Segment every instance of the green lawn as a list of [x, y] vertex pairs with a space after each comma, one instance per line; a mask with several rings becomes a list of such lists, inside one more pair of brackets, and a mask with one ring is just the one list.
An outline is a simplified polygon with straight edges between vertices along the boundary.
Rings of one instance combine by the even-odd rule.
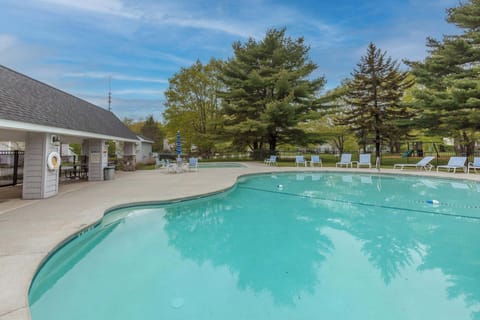
[[[414, 164], [420, 161], [424, 157], [413, 157], [403, 158], [399, 155], [388, 155], [381, 158], [381, 168], [393, 168], [393, 164]], [[334, 167], [339, 160], [339, 156], [332, 154], [321, 154], [320, 157], [322, 161], [324, 167]], [[295, 167], [294, 157], [290, 159], [278, 159], [278, 166], [285, 167]], [[442, 165], [447, 164], [450, 155], [442, 156], [442, 154], [438, 160], [438, 165]], [[375, 166], [375, 159], [372, 154], [372, 166]], [[435, 159], [430, 164], [437, 166], [437, 160]], [[352, 159], [355, 161], [359, 159], [353, 155]], [[309, 161], [310, 157], [306, 155], [305, 160]]]
[[[394, 164], [401, 164], [405, 163], [414, 164], [421, 160], [424, 157], [413, 157], [403, 158], [399, 155], [384, 155], [381, 160], [381, 168], [392, 168]], [[321, 154], [320, 157], [322, 161], [324, 167], [335, 167], [335, 165], [339, 160], [339, 156], [334, 154]], [[280, 158], [277, 163], [281, 167], [295, 167], [295, 160], [292, 156], [292, 158], [284, 159]], [[200, 162], [246, 162], [253, 161], [255, 160], [239, 159], [215, 159], [213, 160], [200, 160]], [[434, 165], [443, 165], [447, 163], [451, 155], [441, 155], [437, 162], [435, 158], [431, 163]], [[143, 164], [139, 163], [135, 166], [137, 170], [151, 170], [155, 169], [155, 164]], [[354, 161], [358, 160], [358, 156], [353, 155], [352, 159]], [[375, 160], [372, 154], [372, 166], [376, 165], [375, 164]], [[310, 160], [310, 156], [305, 156], [305, 158], [308, 162]]]

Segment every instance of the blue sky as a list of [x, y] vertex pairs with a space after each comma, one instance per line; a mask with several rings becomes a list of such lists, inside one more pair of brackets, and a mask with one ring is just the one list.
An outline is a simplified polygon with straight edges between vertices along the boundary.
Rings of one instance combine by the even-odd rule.
[[425, 39], [428, 35], [439, 39], [444, 34], [457, 33], [457, 29], [445, 22], [445, 9], [457, 5], [459, 0], [337, 0], [333, 1], [313, 0], [280, 1], [264, 0], [209, 1], [115, 0], [0, 0], [0, 63], [103, 107], [108, 107], [107, 94], [111, 75], [112, 110], [118, 117], [140, 119], [152, 114], [159, 120], [163, 111], [164, 92], [168, 86], [168, 79], [183, 67], [188, 67], [197, 60], [207, 62], [212, 57], [223, 59], [233, 56], [231, 46], [234, 41], [245, 41], [250, 37], [261, 39], [269, 28], [287, 27], [287, 35], [295, 38], [302, 36], [311, 48], [310, 57], [318, 65], [317, 76], [324, 75], [327, 80], [326, 89], [333, 89], [343, 79], [349, 76], [370, 42], [374, 42], [377, 46], [399, 61], [405, 58], [421, 61], [426, 55]]

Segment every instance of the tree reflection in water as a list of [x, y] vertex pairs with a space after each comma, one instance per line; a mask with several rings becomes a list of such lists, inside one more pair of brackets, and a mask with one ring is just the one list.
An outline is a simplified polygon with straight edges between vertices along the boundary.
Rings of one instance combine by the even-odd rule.
[[[445, 193], [439, 185], [447, 182], [420, 183], [414, 178], [350, 175], [348, 179], [339, 174], [281, 174], [276, 176], [250, 178], [240, 183], [234, 191], [218, 197], [167, 208], [165, 229], [169, 239], [169, 244], [178, 250], [182, 256], [199, 264], [209, 262], [216, 266], [226, 266], [238, 278], [237, 285], [240, 289], [251, 289], [257, 292], [268, 291], [277, 304], [293, 305], [298, 296], [306, 293], [314, 295], [321, 266], [335, 250], [335, 244], [324, 232], [328, 227], [348, 233], [361, 243], [361, 250], [373, 267], [378, 270], [386, 286], [401, 276], [404, 269], [419, 264], [418, 271], [440, 269], [451, 282], [448, 293], [451, 299], [465, 296], [469, 305], [478, 305], [480, 301], [480, 227], [479, 220], [438, 215], [437, 213], [480, 215], [479, 209], [471, 209], [479, 197], [479, 188], [473, 184], [469, 190], [451, 190]], [[427, 205], [425, 200], [436, 198], [446, 201], [453, 205], [435, 208]], [[470, 199], [468, 204], [458, 199]]]
[[165, 227], [169, 240], [169, 244], [177, 248], [184, 257], [196, 261], [199, 265], [209, 261], [215, 266], [227, 265], [230, 272], [238, 276], [238, 287], [242, 289], [253, 289], [256, 293], [267, 289], [276, 303], [291, 305], [294, 299], [304, 292], [313, 293], [316, 282], [316, 268], [325, 260], [325, 256], [332, 248], [332, 242], [318, 230], [322, 224], [322, 219], [308, 219], [303, 217], [303, 212], [298, 209], [295, 202], [282, 202], [281, 210], [271, 212], [270, 194], [261, 193], [257, 195], [252, 208], [251, 203], [252, 191], [238, 189], [234, 198], [227, 197], [216, 200], [204, 201], [200, 207], [194, 204], [169, 208], [166, 217], [168, 222]]

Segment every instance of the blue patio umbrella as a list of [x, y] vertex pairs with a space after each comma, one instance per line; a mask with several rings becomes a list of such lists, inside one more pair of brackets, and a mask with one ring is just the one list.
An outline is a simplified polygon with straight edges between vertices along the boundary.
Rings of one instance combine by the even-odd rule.
[[177, 131], [176, 142], [176, 150], [177, 156], [180, 156], [182, 152], [181, 140], [180, 131]]

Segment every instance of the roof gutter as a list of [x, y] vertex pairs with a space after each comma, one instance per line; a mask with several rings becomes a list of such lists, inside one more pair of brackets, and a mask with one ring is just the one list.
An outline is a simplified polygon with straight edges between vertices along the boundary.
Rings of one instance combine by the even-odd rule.
[[133, 139], [121, 137], [102, 134], [69, 129], [46, 126], [28, 123], [23, 122], [0, 119], [0, 129], [12, 130], [14, 131], [39, 132], [70, 136], [96, 139], [111, 140], [129, 142], [135, 143], [139, 141], [137, 139]]

